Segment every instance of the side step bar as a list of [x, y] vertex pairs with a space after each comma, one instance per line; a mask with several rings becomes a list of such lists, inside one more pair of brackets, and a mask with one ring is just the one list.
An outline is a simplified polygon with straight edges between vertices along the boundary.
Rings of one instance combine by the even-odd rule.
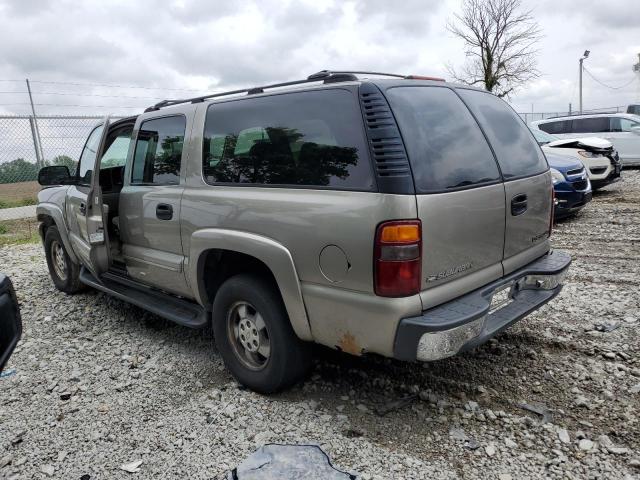
[[192, 328], [202, 328], [206, 326], [209, 320], [209, 314], [199, 305], [138, 284], [134, 281], [123, 278], [119, 278], [115, 275], [107, 273], [101, 276], [98, 281], [87, 269], [83, 267], [80, 273], [80, 281], [84, 284], [109, 294], [119, 299], [133, 304], [178, 324]]

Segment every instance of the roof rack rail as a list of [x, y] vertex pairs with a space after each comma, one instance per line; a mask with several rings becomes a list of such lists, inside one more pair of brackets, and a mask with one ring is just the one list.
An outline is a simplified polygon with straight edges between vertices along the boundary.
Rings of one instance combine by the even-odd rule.
[[144, 113], [158, 110], [165, 107], [187, 103], [199, 103], [205, 100], [215, 98], [232, 95], [236, 95], [244, 93], [248, 95], [263, 93], [267, 89], [291, 86], [314, 82], [333, 83], [358, 80], [357, 75], [369, 75], [386, 76], [404, 79], [429, 80], [444, 81], [442, 78], [410, 75], [405, 75], [389, 73], [361, 71], [341, 71], [323, 70], [310, 75], [305, 79], [279, 83], [224, 92], [183, 99], [168, 100], [163, 100], [145, 109]]

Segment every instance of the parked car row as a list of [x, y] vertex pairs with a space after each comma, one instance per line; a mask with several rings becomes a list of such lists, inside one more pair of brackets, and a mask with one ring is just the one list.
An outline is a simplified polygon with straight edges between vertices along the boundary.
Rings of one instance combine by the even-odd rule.
[[[621, 171], [624, 166], [634, 166], [640, 163], [640, 117], [633, 114], [609, 114], [577, 115], [566, 117], [558, 117], [532, 122], [531, 130], [546, 156], [552, 172], [556, 201], [555, 218], [561, 218], [577, 213], [592, 199], [592, 190], [596, 190], [621, 180]], [[618, 149], [624, 150], [624, 158]]]
[[613, 147], [619, 154], [623, 166], [640, 166], [640, 116], [627, 113], [604, 113], [600, 114], [577, 115], [557, 117], [531, 122], [533, 128], [538, 129], [563, 139], [568, 138], [600, 137], [612, 143]]

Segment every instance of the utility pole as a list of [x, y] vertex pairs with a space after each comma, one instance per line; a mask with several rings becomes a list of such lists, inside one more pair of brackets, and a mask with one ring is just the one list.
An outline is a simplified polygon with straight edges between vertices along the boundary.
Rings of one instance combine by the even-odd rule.
[[640, 53], [638, 53], [638, 63], [634, 64], [632, 68], [634, 72], [638, 75], [638, 81], [636, 93], [636, 101], [640, 101]]
[[586, 49], [583, 55], [579, 60], [579, 112], [582, 113], [583, 109], [583, 72], [583, 61], [590, 55], [590, 51]]
[[33, 117], [32, 131], [34, 138], [34, 143], [36, 154], [36, 160], [39, 166], [42, 167], [44, 166], [44, 157], [40, 137], [36, 114], [31, 91], [29, 79], [26, 79], [26, 83]]

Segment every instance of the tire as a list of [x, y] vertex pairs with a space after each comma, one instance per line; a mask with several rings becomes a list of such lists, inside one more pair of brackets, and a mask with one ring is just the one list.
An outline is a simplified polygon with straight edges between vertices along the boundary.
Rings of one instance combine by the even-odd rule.
[[56, 226], [50, 226], [45, 232], [44, 246], [46, 259], [50, 276], [54, 284], [57, 289], [68, 294], [73, 294], [84, 290], [84, 285], [79, 281], [80, 265], [72, 261], [67, 252], [62, 241], [60, 234]]
[[[222, 284], [215, 297], [212, 317], [215, 342], [226, 366], [238, 382], [259, 393], [266, 394], [277, 392], [291, 386], [304, 378], [310, 370], [312, 346], [300, 340], [294, 333], [279, 292], [272, 283], [260, 277], [246, 274], [241, 274], [230, 278]], [[259, 349], [254, 352], [250, 352], [246, 346]]]

